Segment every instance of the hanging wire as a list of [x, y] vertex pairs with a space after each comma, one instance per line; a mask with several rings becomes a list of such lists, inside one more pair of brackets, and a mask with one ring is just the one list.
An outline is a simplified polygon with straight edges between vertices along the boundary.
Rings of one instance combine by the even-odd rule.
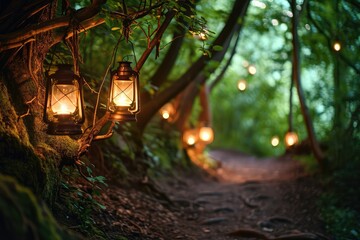
[[99, 89], [98, 94], [94, 111], [93, 124], [93, 128], [95, 127], [96, 121], [96, 117], [99, 104], [100, 98], [100, 94], [107, 76], [112, 66], [113, 67], [114, 67], [116, 56], [117, 50], [119, 46], [121, 41], [123, 40], [122, 37], [120, 37], [115, 46], [113, 50], [113, 51], [110, 62], [106, 70], [100, 86]]

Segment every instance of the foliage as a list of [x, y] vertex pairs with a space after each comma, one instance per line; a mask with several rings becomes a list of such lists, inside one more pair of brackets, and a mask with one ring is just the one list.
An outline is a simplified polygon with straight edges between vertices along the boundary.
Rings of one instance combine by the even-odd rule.
[[150, 165], [152, 171], [155, 175], [157, 171], [162, 170], [170, 171], [178, 166], [185, 166], [186, 162], [184, 154], [182, 151], [180, 133], [170, 124], [156, 115], [151, 125], [146, 130], [144, 134], [144, 142], [146, 155], [150, 158], [152, 164]]
[[320, 202], [322, 213], [322, 217], [326, 224], [326, 228], [328, 232], [332, 234], [336, 239], [358, 239], [360, 236], [359, 230], [360, 228], [360, 213], [352, 208], [352, 206], [350, 207], [343, 206], [341, 198], [342, 194], [340, 197], [336, 194], [327, 194], [322, 196]]
[[59, 194], [59, 198], [56, 207], [59, 208], [57, 212], [61, 212], [58, 217], [67, 219], [65, 223], [68, 219], [72, 220], [68, 224], [75, 224], [79, 226], [76, 229], [87, 236], [91, 236], [96, 235], [100, 239], [105, 239], [104, 234], [100, 230], [95, 227], [95, 222], [92, 214], [98, 214], [106, 208], [96, 200], [96, 197], [100, 195], [101, 191], [100, 186], [107, 186], [104, 176], [94, 176], [90, 167], [86, 166], [87, 181], [91, 182], [93, 185], [86, 184], [82, 183], [80, 175], [73, 169], [73, 170], [67, 167], [63, 168], [64, 178], [61, 183]]

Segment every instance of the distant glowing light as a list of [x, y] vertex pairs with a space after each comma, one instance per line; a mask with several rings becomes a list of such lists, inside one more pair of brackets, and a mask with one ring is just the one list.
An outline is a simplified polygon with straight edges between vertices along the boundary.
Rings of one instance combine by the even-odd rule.
[[293, 16], [293, 13], [291, 11], [285, 10], [284, 9], [283, 13], [290, 18], [294, 17]]
[[246, 80], [242, 80], [244, 79], [240, 80], [239, 79], [237, 86], [240, 91], [245, 91], [247, 87], [247, 83]]
[[201, 127], [199, 130], [199, 136], [200, 140], [207, 144], [211, 144], [209, 143], [213, 142], [214, 138], [214, 133], [212, 128], [210, 127]]
[[190, 146], [195, 144], [195, 140], [196, 141], [194, 136], [189, 136], [189, 138], [187, 140], [187, 144], [190, 145]]
[[333, 49], [338, 52], [339, 51], [341, 50], [341, 46], [340, 42], [335, 42], [333, 45]]
[[243, 64], [243, 67], [247, 68], [249, 66], [249, 62], [245, 60], [244, 59], [242, 66]]
[[285, 136], [285, 143], [287, 147], [290, 147], [297, 144], [298, 142], [298, 137], [296, 133], [294, 132], [287, 132]]
[[266, 8], [266, 4], [260, 1], [256, 0], [252, 0], [251, 3], [252, 5], [259, 8], [264, 9]]
[[168, 119], [170, 116], [169, 112], [164, 111], [162, 114], [162, 116], [164, 119]]
[[171, 118], [173, 118], [175, 113], [175, 109], [172, 103], [168, 103], [166, 104], [161, 108], [159, 112], [163, 119], [167, 120], [168, 121], [174, 120]]
[[271, 22], [273, 26], [278, 26], [279, 25], [279, 21], [276, 19], [272, 19]]
[[280, 141], [279, 137], [275, 136], [273, 137], [272, 137], [271, 141], [271, 145], [274, 147], [278, 146], [280, 142]]
[[248, 72], [252, 75], [256, 74], [257, 70], [255, 66], [254, 65], [250, 65], [248, 68]]
[[189, 147], [193, 146], [197, 143], [198, 139], [198, 129], [189, 129], [185, 131], [183, 135], [183, 142], [185, 147]]
[[305, 24], [305, 29], [309, 31], [311, 28], [309, 24]]

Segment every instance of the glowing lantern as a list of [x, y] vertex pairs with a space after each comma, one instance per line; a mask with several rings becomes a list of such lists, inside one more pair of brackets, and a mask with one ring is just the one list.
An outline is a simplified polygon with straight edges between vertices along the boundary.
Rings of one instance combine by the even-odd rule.
[[174, 106], [170, 103], [168, 103], [164, 105], [160, 110], [161, 111], [159, 111], [163, 119], [170, 121], [172, 119], [175, 112]]
[[341, 50], [341, 46], [340, 42], [336, 41], [335, 43], [334, 41], [333, 48], [334, 50], [338, 52], [339, 51]]
[[298, 138], [297, 133], [289, 131], [291, 132], [287, 132], [285, 136], [285, 143], [287, 147], [291, 147], [297, 144], [298, 142]]
[[272, 137], [271, 141], [271, 145], [274, 147], [278, 146], [280, 142], [279, 137], [275, 136], [273, 137]]
[[209, 144], [213, 142], [214, 138], [214, 133], [212, 128], [210, 127], [201, 127], [199, 130], [199, 139], [203, 142], [207, 144]]
[[133, 71], [130, 65], [130, 62], [119, 62], [119, 66], [117, 70], [113, 72], [111, 78], [109, 96], [108, 109], [111, 113], [110, 118], [111, 120], [122, 121], [136, 121], [136, 115], [139, 111], [139, 81], [137, 72]]
[[48, 134], [59, 135], [64, 135], [81, 134], [82, 132], [81, 126], [84, 121], [84, 115], [82, 91], [82, 83], [80, 77], [71, 70], [72, 65], [66, 64], [57, 65], [57, 71], [49, 76], [47, 80], [44, 114], [44, 121], [49, 124], [47, 131]]
[[246, 80], [239, 80], [237, 86], [240, 91], [245, 91], [247, 87], [247, 83]]
[[198, 140], [198, 130], [196, 129], [188, 129], [190, 130], [186, 130], [183, 135], [183, 142], [185, 146], [194, 146]]

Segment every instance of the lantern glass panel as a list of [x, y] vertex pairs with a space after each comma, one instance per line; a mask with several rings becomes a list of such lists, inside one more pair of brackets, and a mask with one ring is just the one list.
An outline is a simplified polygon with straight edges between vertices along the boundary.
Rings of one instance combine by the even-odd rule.
[[79, 88], [78, 83], [74, 80], [73, 85], [65, 84], [55, 84], [52, 86], [51, 107], [54, 114], [58, 115], [69, 114], [73, 114], [76, 110], [78, 106], [77, 105], [77, 101], [79, 97]]
[[125, 107], [131, 107], [133, 103], [134, 99], [134, 90], [133, 81], [127, 80], [121, 80], [115, 79], [113, 85], [114, 83], [113, 90], [113, 101], [116, 106]]

